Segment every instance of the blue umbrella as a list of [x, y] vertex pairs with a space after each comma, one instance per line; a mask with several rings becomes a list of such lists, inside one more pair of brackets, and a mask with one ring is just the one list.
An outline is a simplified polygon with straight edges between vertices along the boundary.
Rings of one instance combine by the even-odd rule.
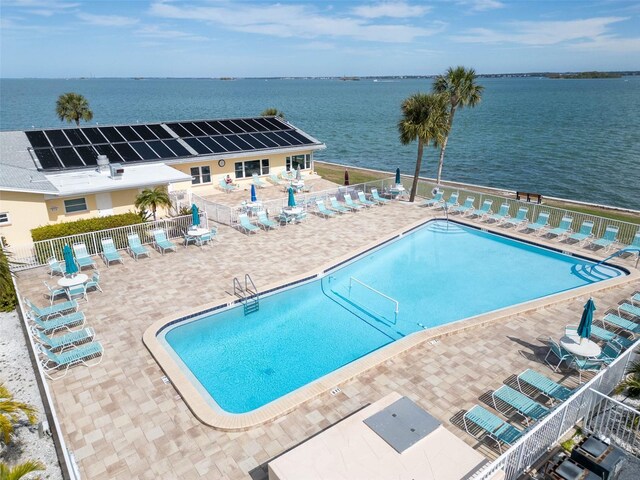
[[593, 318], [593, 313], [596, 309], [595, 303], [591, 297], [585, 305], [579, 326], [578, 327], [577, 332], [580, 337], [588, 339], [590, 337]]
[[65, 244], [63, 251], [63, 257], [65, 262], [65, 266], [66, 274], [73, 274], [78, 272], [78, 268], [74, 259], [73, 254], [71, 248], [68, 244]]
[[197, 206], [198, 205], [192, 204], [192, 222], [193, 226], [197, 226], [200, 225], [200, 221], [199, 210]]
[[395, 182], [397, 185], [401, 184], [400, 170], [398, 167], [396, 170]]
[[292, 208], [296, 206], [296, 202], [295, 201], [293, 188], [290, 187], [288, 191], [289, 195], [288, 196], [288, 207], [292, 207]]
[[256, 202], [257, 200], [255, 185], [252, 184], [251, 187], [250, 196], [251, 194], [251, 202]]

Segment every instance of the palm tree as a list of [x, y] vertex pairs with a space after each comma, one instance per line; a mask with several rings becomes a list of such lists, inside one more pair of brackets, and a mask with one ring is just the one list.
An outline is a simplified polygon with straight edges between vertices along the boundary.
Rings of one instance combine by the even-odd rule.
[[61, 95], [60, 95], [56, 103], [56, 113], [61, 121], [74, 122], [79, 126], [80, 120], [89, 121], [93, 119], [93, 112], [90, 110], [88, 101], [83, 95], [75, 93], [66, 93]]
[[32, 472], [46, 469], [46, 466], [40, 461], [29, 460], [13, 467], [9, 467], [6, 463], [0, 463], [0, 480], [18, 480]]
[[284, 119], [285, 117], [284, 113], [276, 108], [271, 107], [273, 108], [268, 108], [263, 111], [260, 115], [261, 116], [276, 116], [281, 118]]
[[410, 202], [414, 201], [417, 191], [418, 180], [421, 167], [424, 145], [429, 145], [432, 141], [435, 147], [442, 145], [448, 133], [449, 126], [447, 104], [448, 100], [446, 96], [438, 94], [431, 94], [417, 93], [404, 100], [401, 107], [403, 116], [398, 123], [398, 127], [401, 143], [406, 145], [418, 139], [418, 149], [416, 165], [410, 197]]
[[629, 397], [634, 398], [640, 398], [640, 360], [635, 362], [631, 363], [627, 373], [629, 374], [616, 388], [614, 392], [619, 394], [626, 390]]
[[154, 221], [157, 220], [156, 215], [157, 206], [164, 207], [171, 207], [172, 204], [166, 189], [164, 186], [159, 186], [152, 189], [145, 189], [136, 197], [135, 204], [136, 208], [140, 208], [144, 209], [150, 206], [153, 215]]
[[[481, 100], [482, 94], [484, 87], [476, 83], [477, 76], [474, 69], [465, 69], [462, 65], [454, 68], [448, 68], [445, 74], [436, 77], [433, 84], [433, 92], [443, 94], [447, 96], [449, 105], [449, 133], [450, 133], [456, 109], [466, 107], [475, 107]], [[447, 134], [441, 146], [437, 175], [437, 183], [440, 184], [441, 176], [444, 160], [445, 151], [448, 141], [449, 134]]]
[[28, 421], [33, 425], [37, 420], [36, 410], [34, 406], [21, 402], [16, 401], [4, 384], [0, 383], [0, 438], [6, 445], [10, 442], [14, 429], [14, 425], [19, 419], [21, 414], [27, 417]]
[[17, 302], [16, 294], [13, 282], [13, 272], [11, 272], [10, 266], [13, 262], [9, 259], [9, 255], [0, 244], [0, 311], [10, 311], [14, 310]]

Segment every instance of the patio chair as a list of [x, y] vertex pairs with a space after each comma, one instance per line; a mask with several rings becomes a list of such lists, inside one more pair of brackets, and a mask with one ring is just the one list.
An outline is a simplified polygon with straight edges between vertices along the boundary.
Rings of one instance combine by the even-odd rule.
[[316, 200], [317, 211], [319, 215], [320, 215], [326, 218], [333, 217], [335, 216], [335, 212], [332, 211], [327, 209], [324, 203], [324, 201], [320, 200]]
[[197, 244], [197, 238], [196, 236], [192, 236], [188, 234], [187, 230], [183, 230], [183, 244], [185, 248], [190, 244]]
[[469, 428], [468, 422], [475, 424], [491, 438], [496, 442], [501, 453], [502, 453], [502, 444], [511, 445], [518, 440], [522, 436], [523, 432], [519, 430], [510, 424], [504, 421], [479, 405], [475, 405], [463, 415], [463, 421], [465, 429], [469, 434], [473, 436]]
[[369, 207], [377, 205], [377, 203], [373, 201], [368, 200], [365, 195], [363, 191], [358, 191], [357, 194], [358, 198], [357, 201], [361, 204], [366, 207]]
[[[100, 363], [103, 357], [103, 348], [100, 342], [91, 342], [91, 343], [66, 350], [60, 353], [53, 352], [42, 345], [38, 345], [39, 349], [43, 356], [41, 359], [41, 365], [45, 374], [49, 378], [53, 380], [64, 377], [68, 372], [69, 367], [79, 364], [87, 366], [94, 366]], [[54, 375], [54, 372], [60, 372], [63, 371], [61, 375]]]
[[238, 227], [248, 234], [252, 233], [256, 233], [261, 229], [250, 222], [249, 217], [245, 214], [239, 214], [238, 217], [239, 223]]
[[621, 315], [623, 311], [625, 313], [633, 316], [640, 317], [640, 307], [634, 305], [629, 303], [623, 303], [617, 307], [618, 313], [620, 315]]
[[281, 186], [285, 184], [286, 182], [280, 179], [273, 173], [271, 173], [267, 179], [269, 182], [277, 186]]
[[70, 332], [72, 328], [79, 327], [83, 327], [85, 323], [86, 318], [83, 312], [77, 311], [67, 315], [61, 316], [48, 320], [42, 320], [33, 316], [30, 312], [27, 312], [27, 317], [34, 323], [37, 328], [41, 330], [46, 334], [50, 334], [62, 329], [66, 329]]
[[469, 217], [476, 217], [481, 218], [492, 213], [491, 208], [493, 204], [493, 200], [489, 199], [484, 201], [482, 205], [479, 209], [475, 209], [468, 212], [467, 213]]
[[540, 212], [535, 222], [527, 224], [525, 229], [532, 233], [536, 233], [540, 235], [549, 227], [548, 221], [550, 214], [549, 212]]
[[533, 400], [522, 393], [512, 388], [507, 385], [503, 385], [492, 393], [492, 397], [494, 408], [498, 411], [502, 413], [498, 406], [497, 400], [499, 400], [518, 412], [524, 418], [527, 425], [529, 425], [529, 419], [538, 420], [547, 415], [550, 411], [548, 408]]
[[572, 361], [569, 363], [569, 367], [578, 371], [579, 377], [579, 383], [582, 384], [582, 373], [590, 371], [593, 372], [597, 372], [605, 366], [605, 362], [599, 359], [583, 358], [584, 357], [572, 356]]
[[101, 238], [102, 249], [101, 256], [103, 260], [108, 268], [112, 262], [118, 262], [122, 264], [123, 260], [121, 256], [115, 247], [114, 243], [112, 238]]
[[23, 300], [28, 309], [32, 312], [34, 318], [38, 318], [40, 320], [46, 320], [52, 317], [64, 315], [66, 313], [78, 310], [78, 304], [74, 301], [69, 301], [41, 308], [35, 305], [25, 297]]
[[73, 243], [73, 249], [75, 257], [76, 262], [81, 270], [86, 267], [98, 268], [95, 262], [88, 253], [85, 243]]
[[484, 221], [488, 221], [492, 220], [496, 223], [499, 223], [509, 218], [510, 218], [508, 213], [510, 208], [509, 204], [505, 203], [500, 206], [498, 213], [485, 215], [483, 219]]
[[633, 334], [640, 334], [640, 324], [637, 323], [614, 314], [608, 313], [603, 317], [602, 322], [604, 326], [608, 323]]
[[264, 228], [265, 230], [274, 229], [278, 226], [278, 223], [277, 223], [273, 221], [268, 218], [266, 213], [263, 209], [262, 211], [257, 212], [257, 216], [258, 226]]
[[229, 193], [238, 189], [238, 186], [234, 184], [227, 184], [224, 179], [220, 179], [219, 181], [219, 185], [222, 190], [226, 193]]
[[636, 256], [640, 256], [640, 228], [639, 230], [635, 235], [633, 241], [625, 248], [631, 248], [638, 249], [634, 252], [631, 252], [636, 254]]
[[294, 216], [292, 220], [293, 223], [300, 223], [306, 219], [307, 217], [307, 212], [303, 210], [299, 213], [295, 215]]
[[516, 229], [520, 226], [526, 226], [528, 221], [526, 217], [529, 209], [526, 207], [522, 207], [518, 209], [516, 217], [510, 218], [505, 219], [502, 223], [502, 225], [508, 227], [513, 225]]
[[390, 201], [391, 200], [380, 197], [377, 189], [372, 187], [371, 191], [371, 195], [372, 199], [380, 205], [382, 205], [390, 203]]
[[459, 205], [454, 207], [450, 209], [450, 213], [459, 213], [463, 215], [470, 211], [474, 209], [474, 207], [475, 197], [471, 196], [468, 196], [465, 201], [463, 205]]
[[429, 199], [422, 203], [422, 206], [427, 207], [436, 207], [442, 203], [443, 203], [443, 198], [444, 192], [439, 190], [438, 190], [433, 197], [434, 198]]
[[66, 296], [66, 290], [63, 288], [57, 288], [51, 287], [46, 281], [42, 281], [47, 288], [49, 292], [48, 294], [50, 301], [51, 304], [53, 304], [55, 297], [60, 296]]
[[217, 233], [217, 227], [213, 226], [215, 227], [210, 228], [208, 232], [203, 234], [198, 237], [196, 237], [196, 241], [199, 246], [203, 246], [205, 244], [210, 244], [213, 240], [214, 238], [218, 240]]
[[141, 256], [150, 256], [150, 252], [147, 248], [143, 246], [137, 233], [132, 233], [127, 236], [128, 245], [127, 250], [132, 257], [133, 257], [135, 261]]
[[542, 393], [552, 401], [563, 401], [569, 398], [574, 391], [553, 381], [547, 377], [531, 369], [527, 369], [516, 377], [517, 385], [519, 390], [524, 393], [522, 384], [525, 383], [531, 386]]
[[53, 275], [59, 275], [64, 276], [66, 272], [64, 264], [60, 262], [54, 257], [50, 257], [47, 261], [50, 270], [49, 271], [50, 276], [53, 277]]
[[344, 194], [344, 203], [346, 207], [353, 211], [358, 211], [360, 210], [364, 207], [355, 203], [354, 202], [350, 194], [348, 192]]
[[268, 185], [260, 179], [257, 173], [253, 173], [252, 176], [252, 184], [257, 188], [264, 188]]
[[88, 302], [88, 300], [85, 283], [79, 285], [71, 286], [66, 289], [66, 294], [70, 302], [77, 298], [81, 298]]
[[558, 227], [551, 229], [546, 232], [540, 232], [540, 235], [550, 236], [551, 235], [557, 237], [559, 240], [565, 236], [570, 234], [572, 232], [571, 227], [573, 222], [573, 218], [568, 216], [563, 216], [560, 222]]
[[593, 237], [592, 231], [595, 224], [591, 221], [584, 221], [581, 226], [579, 232], [571, 234], [567, 238], [570, 240], [574, 240], [582, 246], [584, 246], [589, 239]]
[[458, 206], [458, 204], [459, 192], [453, 192], [450, 196], [448, 200], [444, 201], [441, 206], [446, 209], [450, 209], [454, 207]]
[[[551, 367], [554, 372], [557, 372], [562, 362], [572, 359], [572, 355], [562, 347], [550, 337], [548, 338], [550, 347], [547, 354], [544, 359], [545, 363]], [[548, 361], [548, 357], [552, 354], [558, 359], [558, 363], [554, 365]]]
[[95, 335], [95, 331], [90, 327], [68, 333], [61, 336], [51, 337], [46, 334], [32, 325], [31, 332], [34, 338], [46, 347], [52, 351], [62, 350], [68, 347], [92, 341]]
[[331, 196], [330, 198], [329, 196], [330, 206], [331, 210], [335, 211], [339, 213], [344, 213], [349, 212], [349, 209], [340, 204], [335, 196]]
[[592, 247], [602, 247], [604, 252], [605, 253], [609, 252], [613, 245], [617, 244], [617, 237], [619, 228], [615, 226], [607, 226], [603, 235], [601, 238], [595, 240], [591, 240], [590, 245]]
[[171, 250], [175, 252], [177, 248], [175, 244], [167, 239], [165, 232], [161, 229], [158, 229], [151, 232], [154, 238], [153, 244], [156, 249], [163, 255], [167, 250]]
[[102, 290], [99, 284], [100, 278], [100, 273], [97, 271], [95, 271], [92, 276], [92, 278], [85, 283], [85, 290], [94, 289], [98, 290], [98, 291], [102, 292]]
[[[627, 349], [632, 346], [635, 342], [633, 339], [622, 336], [610, 331], [596, 325], [592, 325], [591, 330], [591, 335], [601, 340], [606, 342], [613, 341], [624, 349]], [[576, 328], [578, 327], [574, 326]]]

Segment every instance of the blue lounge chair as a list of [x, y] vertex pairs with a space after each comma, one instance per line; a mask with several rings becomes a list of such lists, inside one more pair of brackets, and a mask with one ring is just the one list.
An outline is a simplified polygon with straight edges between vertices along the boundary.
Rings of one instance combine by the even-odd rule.
[[364, 207], [363, 206], [355, 204], [350, 194], [349, 193], [345, 193], [343, 197], [344, 197], [344, 203], [346, 207], [353, 211], [357, 211], [362, 209]]
[[70, 301], [49, 306], [42, 308], [38, 307], [25, 297], [24, 302], [28, 309], [32, 312], [32, 316], [40, 320], [46, 320], [52, 317], [63, 315], [70, 312], [78, 310], [78, 304], [74, 301]]
[[49, 273], [51, 277], [54, 275], [61, 275], [61, 276], [65, 275], [66, 271], [63, 263], [59, 262], [55, 257], [50, 257], [47, 261], [50, 269]]
[[359, 203], [365, 206], [366, 207], [370, 207], [376, 205], [376, 202], [368, 200], [365, 195], [363, 191], [358, 191], [357, 194]]
[[275, 228], [279, 225], [277, 223], [273, 221], [268, 218], [265, 211], [259, 211], [257, 213], [258, 225], [266, 230]]
[[494, 214], [485, 215], [484, 220], [487, 221], [493, 220], [495, 223], [499, 223], [509, 218], [508, 212], [510, 207], [509, 204], [505, 203], [500, 206], [498, 213]]
[[289, 181], [295, 180], [295, 173], [290, 171], [286, 171], [286, 170], [280, 172], [280, 177], [284, 180], [288, 182]]
[[625, 248], [636, 248], [635, 254], [640, 257], [640, 229], [635, 235], [633, 241]]
[[640, 303], [640, 293], [635, 293], [631, 298], [631, 302], [635, 305], [636, 303]]
[[349, 209], [340, 204], [336, 198], [337, 197], [331, 196], [329, 199], [331, 206], [330, 208], [334, 211], [338, 212], [339, 213], [345, 213], [349, 211]]
[[520, 391], [524, 393], [522, 382], [530, 385], [541, 392], [546, 396], [553, 401], [563, 401], [569, 398], [574, 391], [551, 380], [545, 376], [529, 368], [517, 376], [517, 384]]
[[[568, 216], [564, 216], [561, 220], [558, 227], [551, 229], [544, 234], [547, 236], [554, 236], [560, 239], [565, 236], [571, 234], [571, 226], [573, 222], [573, 218]], [[543, 234], [541, 231], [541, 235]]]
[[372, 187], [371, 191], [371, 195], [374, 201], [381, 205], [388, 204], [391, 200], [380, 197], [377, 189]]
[[422, 206], [429, 207], [435, 207], [439, 205], [444, 202], [443, 198], [444, 192], [439, 190], [440, 191], [437, 191], [433, 198], [430, 199], [423, 202]]
[[269, 177], [267, 179], [268, 181], [277, 186], [281, 186], [285, 184], [286, 182], [280, 179], [273, 173], [271, 173]]
[[450, 209], [454, 207], [458, 206], [458, 204], [459, 192], [453, 192], [450, 196], [448, 200], [444, 201], [442, 205], [443, 208]]
[[61, 350], [71, 346], [89, 342], [92, 341], [95, 335], [93, 328], [84, 328], [80, 330], [68, 333], [61, 336], [51, 337], [35, 327], [31, 327], [31, 332], [35, 339], [52, 351]]
[[150, 252], [147, 248], [143, 246], [137, 233], [132, 233], [127, 236], [128, 244], [127, 250], [132, 257], [133, 257], [135, 261], [141, 256], [150, 256]]
[[579, 232], [569, 235], [567, 239], [578, 241], [576, 242], [583, 246], [589, 239], [593, 237], [592, 231], [595, 224], [591, 221], [584, 221], [581, 226]]
[[108, 268], [112, 262], [118, 262], [122, 264], [123, 260], [121, 256], [115, 247], [114, 243], [112, 238], [101, 238], [102, 249], [101, 256]]
[[59, 296], [66, 296], [66, 290], [63, 288], [56, 288], [52, 287], [45, 281], [43, 281], [44, 285], [45, 285], [49, 292], [48, 297], [49, 295], [50, 303], [53, 304], [55, 298]]
[[333, 217], [335, 216], [335, 212], [332, 211], [327, 209], [323, 201], [321, 200], [316, 200], [316, 203], [318, 214], [326, 218]]
[[92, 276], [92, 278], [85, 283], [85, 290], [94, 289], [98, 290], [98, 291], [102, 292], [102, 290], [99, 284], [100, 278], [100, 273], [97, 271], [95, 271]]
[[[53, 380], [64, 377], [67, 374], [69, 367], [78, 364], [82, 364], [86, 366], [93, 366], [99, 364], [103, 357], [103, 348], [100, 342], [92, 342], [88, 344], [66, 350], [60, 353], [53, 352], [42, 345], [37, 346], [42, 354], [41, 363], [45, 375]], [[54, 375], [54, 372], [60, 372], [63, 371], [61, 375]], [[96, 362], [91, 360], [97, 359]]]
[[493, 200], [488, 199], [490, 200], [485, 200], [480, 208], [468, 212], [468, 216], [471, 217], [477, 217], [481, 218], [492, 213], [491, 208], [493, 204]]
[[460, 213], [463, 215], [468, 212], [474, 209], [475, 196], [474, 198], [473, 196], [468, 196], [465, 201], [463, 205], [454, 206], [454, 207], [450, 209], [450, 213]]
[[606, 324], [608, 323], [626, 331], [630, 332], [635, 335], [636, 334], [640, 334], [640, 324], [637, 323], [614, 314], [608, 313], [603, 318], [602, 322], [606, 329]]
[[542, 418], [548, 414], [550, 410], [546, 407], [535, 401], [518, 391], [506, 385], [504, 385], [492, 393], [492, 398], [494, 407], [497, 411], [501, 411], [498, 406], [497, 399], [505, 403], [510, 407], [516, 410], [519, 414], [523, 416], [528, 426], [529, 422], [529, 419], [538, 420]]
[[[549, 345], [550, 347], [548, 352], [544, 359], [545, 363], [546, 363], [551, 367], [554, 372], [557, 372], [562, 362], [569, 360], [573, 357], [570, 353], [563, 348], [550, 337], [549, 338]], [[548, 358], [551, 353], [558, 359], [558, 363], [554, 365], [549, 362]]]
[[615, 226], [607, 226], [603, 235], [601, 238], [591, 241], [591, 247], [602, 247], [605, 253], [609, 251], [614, 244], [617, 243], [617, 237], [619, 228]]
[[[593, 324], [591, 328], [591, 335], [597, 338], [606, 342], [614, 341], [614, 342], [622, 347], [622, 348], [627, 349], [634, 343], [633, 339], [622, 336], [615, 333], [606, 329]], [[577, 325], [570, 325], [565, 328], [565, 334], [569, 333], [576, 335], [577, 333]]]
[[540, 236], [549, 225], [548, 221], [550, 214], [549, 212], [540, 212], [535, 222], [530, 223], [526, 226], [526, 230], [530, 231], [533, 233], [538, 233]]
[[632, 304], [627, 303], [623, 303], [617, 307], [618, 313], [620, 316], [623, 312], [633, 316], [640, 317], [640, 307], [638, 307]]
[[161, 229], [158, 229], [151, 232], [154, 238], [153, 245], [163, 256], [166, 251], [171, 250], [175, 252], [177, 250], [177, 246], [172, 242], [167, 239], [165, 232]]
[[27, 317], [41, 330], [46, 334], [53, 333], [64, 328], [70, 331], [72, 328], [79, 327], [83, 327], [86, 319], [83, 312], [78, 311], [66, 315], [57, 317], [47, 320], [43, 320], [33, 317], [28, 311]]
[[245, 233], [256, 233], [261, 229], [255, 225], [251, 223], [247, 215], [245, 214], [240, 214], [239, 216], [238, 214], [239, 225], [238, 225], [240, 229], [244, 230]]
[[238, 186], [234, 184], [227, 184], [225, 180], [224, 179], [220, 179], [219, 181], [219, 185], [222, 190], [226, 193], [229, 193], [238, 189]]
[[268, 185], [260, 179], [257, 173], [253, 173], [255, 174], [252, 174], [252, 184], [258, 188], [264, 188]]
[[475, 405], [463, 415], [463, 422], [466, 430], [470, 435], [474, 435], [470, 432], [468, 422], [471, 422], [476, 425], [498, 444], [500, 452], [502, 452], [502, 444], [511, 445], [518, 440], [522, 436], [523, 432], [514, 427], [479, 405]]
[[528, 212], [528, 207], [522, 207], [518, 209], [516, 217], [512, 218], [506, 218], [501, 225], [506, 226], [514, 226], [516, 229], [520, 226], [526, 225], [528, 221], [526, 216]]
[[98, 268], [95, 262], [88, 253], [85, 243], [77, 243], [73, 245], [73, 250], [75, 255], [75, 259], [80, 269], [87, 267]]

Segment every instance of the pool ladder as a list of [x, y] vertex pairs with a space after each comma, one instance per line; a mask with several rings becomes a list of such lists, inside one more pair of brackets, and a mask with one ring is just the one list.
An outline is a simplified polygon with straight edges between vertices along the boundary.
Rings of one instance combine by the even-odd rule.
[[249, 274], [245, 274], [244, 281], [244, 288], [238, 278], [234, 277], [233, 281], [234, 291], [234, 295], [238, 297], [243, 305], [244, 313], [245, 316], [251, 313], [257, 312], [259, 309], [259, 295], [255, 285]]

